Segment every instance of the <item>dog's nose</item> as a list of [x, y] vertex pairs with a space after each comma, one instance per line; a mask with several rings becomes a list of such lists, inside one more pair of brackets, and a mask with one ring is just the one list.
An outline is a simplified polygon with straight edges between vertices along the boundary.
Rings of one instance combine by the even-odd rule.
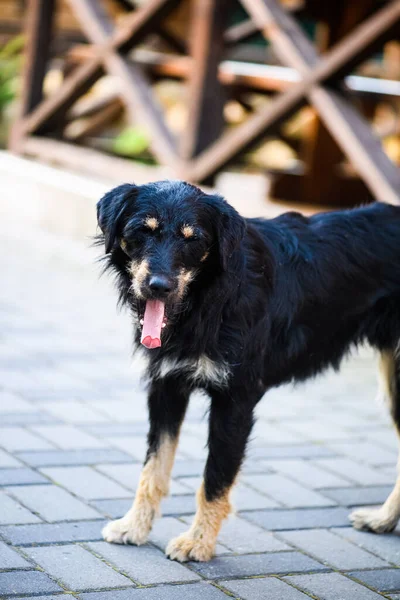
[[166, 276], [160, 275], [152, 275], [149, 280], [149, 287], [153, 292], [158, 293], [165, 294], [171, 291], [172, 288], [170, 280]]

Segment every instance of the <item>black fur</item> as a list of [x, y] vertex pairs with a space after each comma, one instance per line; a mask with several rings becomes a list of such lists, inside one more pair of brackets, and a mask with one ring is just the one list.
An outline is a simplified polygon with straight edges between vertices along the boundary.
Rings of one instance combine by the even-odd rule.
[[[352, 210], [320, 214], [307, 218], [293, 211], [271, 220], [243, 218], [219, 196], [209, 195], [186, 183], [165, 181], [141, 186], [123, 185], [111, 191], [98, 203], [98, 214], [107, 253], [107, 266], [117, 274], [120, 297], [139, 319], [143, 313], [145, 300], [154, 296], [144, 283], [144, 299], [131, 294], [130, 260], [149, 259], [151, 274], [163, 274], [174, 283], [181, 268], [197, 271], [183, 298], [178, 299], [174, 289], [166, 299], [168, 325], [163, 331], [161, 348], [145, 351], [149, 358], [150, 452], [155, 451], [161, 432], [177, 435], [191, 391], [196, 387], [203, 387], [211, 397], [209, 451], [205, 474], [206, 498], [211, 501], [232, 484], [242, 461], [252, 424], [254, 407], [268, 389], [292, 381], [301, 381], [314, 376], [330, 366], [338, 369], [342, 358], [356, 345], [365, 342], [381, 350], [397, 348], [400, 337], [400, 208], [380, 203]], [[218, 366], [224, 365], [230, 372], [226, 381], [193, 380], [187, 367], [179, 368], [162, 379], [159, 374], [159, 363], [165, 359], [187, 364], [205, 355]], [[142, 226], [147, 216], [157, 217], [161, 227], [153, 233]], [[194, 238], [186, 239], [179, 234], [183, 224], [190, 224], [196, 232]], [[135, 343], [140, 344], [140, 326], [135, 335]], [[127, 245], [125, 251], [121, 247], [122, 238]]]

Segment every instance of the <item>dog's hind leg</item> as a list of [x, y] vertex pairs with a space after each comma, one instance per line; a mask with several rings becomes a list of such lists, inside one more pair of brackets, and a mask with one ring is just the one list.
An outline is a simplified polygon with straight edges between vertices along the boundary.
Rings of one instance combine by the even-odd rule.
[[[398, 469], [398, 476], [393, 490], [383, 505], [377, 509], [360, 509], [353, 512], [350, 516], [350, 520], [355, 528], [372, 531], [377, 533], [390, 532], [396, 527], [400, 517], [400, 458], [399, 456]], [[385, 350], [381, 352], [379, 365], [380, 385], [380, 396], [385, 398], [389, 404], [391, 414], [397, 433], [400, 439], [400, 356], [398, 351]]]
[[134, 502], [131, 508], [123, 518], [108, 523], [104, 528], [102, 533], [105, 541], [122, 544], [133, 544], [140, 545], [145, 543], [149, 534], [155, 517], [159, 511], [159, 506], [162, 498], [168, 494], [170, 478], [179, 436], [179, 432], [187, 407], [190, 392], [187, 388], [178, 378], [170, 377], [163, 380], [154, 381], [151, 386], [148, 400], [150, 424], [150, 429], [148, 437], [148, 449], [145, 463], [140, 478]]
[[214, 553], [217, 537], [223, 521], [231, 512], [230, 493], [241, 465], [244, 456], [247, 440], [253, 424], [253, 411], [255, 404], [251, 399], [251, 393], [235, 386], [234, 391], [214, 391], [210, 394], [212, 399], [209, 422], [209, 438], [208, 442], [209, 452], [204, 474], [204, 478], [197, 495], [197, 510], [192, 524], [189, 530], [175, 539], [171, 540], [167, 547], [166, 553], [169, 558], [182, 562], [190, 560], [205, 561], [211, 559]]

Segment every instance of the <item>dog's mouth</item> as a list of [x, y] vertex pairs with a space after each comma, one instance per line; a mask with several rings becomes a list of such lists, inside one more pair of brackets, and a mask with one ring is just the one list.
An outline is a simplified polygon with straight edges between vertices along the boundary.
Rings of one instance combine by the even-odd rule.
[[167, 318], [165, 314], [165, 303], [160, 300], [146, 300], [145, 307], [143, 316], [140, 320], [140, 324], [142, 327], [141, 342], [146, 348], [151, 349], [157, 348], [161, 346], [161, 336], [162, 330], [167, 326]]

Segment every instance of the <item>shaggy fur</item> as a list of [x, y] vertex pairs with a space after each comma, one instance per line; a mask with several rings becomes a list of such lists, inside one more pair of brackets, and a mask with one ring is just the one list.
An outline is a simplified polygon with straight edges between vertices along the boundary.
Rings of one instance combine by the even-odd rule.
[[[136, 322], [135, 344], [139, 345], [142, 320], [146, 299], [165, 300], [167, 320], [160, 349], [144, 350], [148, 358], [150, 428], [147, 462], [159, 466], [164, 461], [155, 459], [169, 438], [168, 449], [174, 448], [192, 389], [201, 387], [210, 395], [209, 452], [195, 524], [188, 533], [169, 544], [168, 553], [172, 558], [206, 560], [211, 557], [220, 525], [229, 510], [229, 492], [240, 468], [253, 422], [253, 409], [269, 388], [293, 381], [302, 381], [330, 367], [339, 368], [341, 360], [353, 346], [366, 342], [381, 351], [387, 368], [382, 370], [395, 424], [400, 429], [399, 377], [400, 301], [400, 207], [376, 204], [353, 210], [320, 214], [307, 218], [293, 211], [271, 220], [242, 218], [221, 196], [204, 194], [199, 188], [182, 182], [164, 181], [141, 186], [124, 184], [109, 192], [98, 204], [98, 218], [106, 253], [107, 267], [116, 274], [121, 303], [129, 305]], [[357, 527], [380, 531], [393, 529], [400, 514], [399, 492], [383, 515], [367, 511], [356, 512], [353, 519]], [[146, 536], [136, 540], [137, 517], [128, 518], [129, 512], [123, 524], [124, 535], [119, 535], [122, 520], [109, 524], [104, 531], [105, 540], [140, 543]], [[160, 277], [164, 288], [156, 292], [148, 287], [151, 276]], [[157, 477], [149, 468], [146, 478]], [[152, 514], [156, 512], [151, 498]]]

